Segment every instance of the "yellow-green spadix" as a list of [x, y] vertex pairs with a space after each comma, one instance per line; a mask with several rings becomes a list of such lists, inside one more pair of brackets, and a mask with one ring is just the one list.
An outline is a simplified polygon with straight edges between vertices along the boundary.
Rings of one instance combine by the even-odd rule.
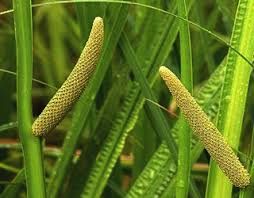
[[215, 126], [209, 119], [202, 109], [176, 76], [170, 70], [163, 66], [159, 68], [159, 72], [177, 103], [180, 108], [193, 131], [196, 136], [200, 139], [206, 149], [214, 160], [216, 161], [220, 168], [233, 184], [238, 187], [244, 187], [250, 184], [250, 177], [247, 171], [241, 163], [236, 155], [231, 148], [227, 143], [224, 138]]
[[55, 128], [71, 108], [76, 101], [80, 96], [84, 89], [88, 84], [89, 80], [94, 72], [100, 53], [103, 44], [104, 32], [104, 27], [102, 18], [96, 17], [93, 23], [89, 38], [82, 52], [78, 61], [70, 74], [66, 80], [52, 98], [39, 116], [35, 121], [32, 126], [32, 131], [34, 135], [39, 136], [46, 135]]

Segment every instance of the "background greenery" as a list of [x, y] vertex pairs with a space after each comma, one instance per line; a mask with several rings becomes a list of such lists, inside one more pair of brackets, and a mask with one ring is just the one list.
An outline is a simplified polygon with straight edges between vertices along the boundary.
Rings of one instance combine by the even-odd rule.
[[[182, 119], [175, 103], [158, 74], [159, 65], [166, 65], [179, 76], [188, 89], [192, 89], [197, 101], [222, 132], [249, 171], [254, 172], [253, 156], [254, 134], [253, 126], [254, 112], [252, 63], [254, 56], [254, 0], [233, 1], [229, 0], [148, 0], [126, 1], [109, 1], [95, 0], [91, 2], [64, 1], [53, 3], [53, 1], [3, 0], [0, 3], [0, 153], [0, 188], [2, 197], [25, 197], [27, 193], [31, 197], [136, 197], [254, 197], [253, 185], [243, 190], [233, 187], [213, 162], [209, 163], [210, 157], [195, 137], [188, 133], [189, 129]], [[97, 16], [104, 18], [105, 30], [104, 47], [95, 73], [88, 87], [74, 108], [54, 131], [43, 141], [30, 135], [32, 116], [36, 118], [72, 69], [88, 37], [93, 20]], [[178, 166], [179, 160], [186, 163], [182, 166]]]

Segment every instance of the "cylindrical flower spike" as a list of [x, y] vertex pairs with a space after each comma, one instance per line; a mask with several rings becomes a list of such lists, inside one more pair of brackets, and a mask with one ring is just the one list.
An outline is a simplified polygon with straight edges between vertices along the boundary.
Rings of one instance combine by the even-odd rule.
[[93, 23], [89, 38], [85, 46], [77, 63], [68, 77], [59, 90], [58, 90], [39, 116], [35, 121], [32, 126], [32, 131], [34, 135], [38, 136], [42, 136], [47, 134], [55, 128], [64, 117], [71, 108], [75, 102], [80, 96], [84, 89], [87, 85], [94, 71], [102, 48], [104, 35], [104, 27], [102, 18], [96, 17]]
[[222, 135], [215, 126], [209, 119], [202, 109], [176, 76], [168, 69], [162, 65], [159, 70], [160, 74], [176, 101], [193, 131], [196, 136], [200, 139], [204, 146], [211, 156], [217, 163], [221, 169], [234, 185], [238, 187], [244, 187], [250, 184], [250, 177], [247, 171], [241, 163], [236, 155], [231, 148], [227, 143]]

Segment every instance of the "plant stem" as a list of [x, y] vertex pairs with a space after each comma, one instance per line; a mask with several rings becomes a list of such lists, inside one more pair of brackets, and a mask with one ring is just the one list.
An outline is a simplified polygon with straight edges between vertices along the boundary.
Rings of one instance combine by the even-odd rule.
[[[181, 129], [179, 132], [179, 140], [178, 147], [179, 145], [178, 160], [178, 166], [176, 186], [176, 197], [181, 198], [188, 197], [188, 192], [190, 176], [190, 161], [191, 131], [188, 124], [181, 113], [180, 120], [181, 125]], [[181, 62], [181, 80], [184, 85], [188, 90], [191, 94], [193, 89], [192, 76], [192, 63], [191, 44], [190, 37], [189, 24], [184, 21], [179, 21], [180, 46]], [[177, 0], [178, 14], [181, 18], [188, 19], [188, 14], [185, 0]]]
[[21, 140], [24, 157], [24, 162], [26, 178], [27, 190], [28, 197], [34, 197], [41, 198], [45, 197], [44, 173], [43, 169], [42, 152], [41, 148], [40, 139], [32, 135], [31, 124], [32, 126], [32, 103], [31, 99], [32, 83], [32, 64], [33, 60], [32, 49], [32, 27], [31, 0], [13, 0], [14, 13], [15, 31], [16, 42], [17, 64], [17, 107], [18, 125], [20, 140]]

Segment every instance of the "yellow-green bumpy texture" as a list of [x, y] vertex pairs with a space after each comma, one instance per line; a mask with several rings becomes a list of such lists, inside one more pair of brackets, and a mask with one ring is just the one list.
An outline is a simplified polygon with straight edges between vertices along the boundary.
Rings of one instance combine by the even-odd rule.
[[89, 38], [84, 48], [78, 61], [70, 74], [59, 90], [55, 94], [52, 98], [39, 116], [35, 121], [32, 126], [32, 131], [34, 135], [38, 136], [42, 136], [47, 134], [55, 128], [64, 117], [71, 108], [75, 102], [80, 96], [84, 89], [88, 84], [90, 78], [95, 69], [100, 53], [103, 44], [104, 32], [104, 27], [102, 18], [96, 17], [93, 23]]
[[217, 163], [221, 169], [234, 185], [238, 187], [244, 187], [250, 184], [250, 177], [247, 171], [241, 163], [236, 155], [231, 148], [227, 143], [222, 135], [215, 126], [209, 119], [202, 109], [176, 76], [168, 69], [162, 65], [159, 70], [161, 76], [165, 82], [170, 91], [184, 115], [195, 135], [200, 139], [204, 146], [211, 156]]

